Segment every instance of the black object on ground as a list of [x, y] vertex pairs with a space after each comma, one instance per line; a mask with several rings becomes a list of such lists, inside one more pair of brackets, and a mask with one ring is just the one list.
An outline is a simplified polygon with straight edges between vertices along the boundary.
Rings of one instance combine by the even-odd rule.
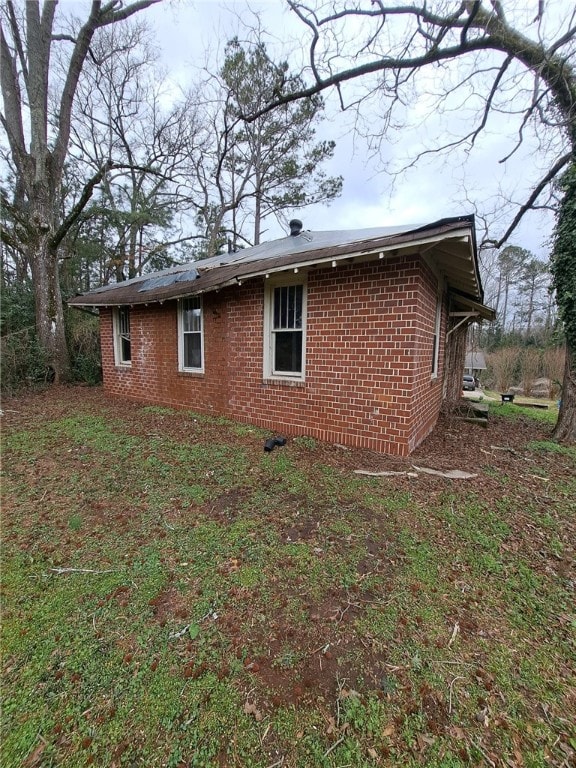
[[270, 452], [277, 446], [284, 446], [287, 442], [286, 438], [279, 436], [275, 436], [277, 437], [270, 438], [265, 442], [264, 447], [264, 452]]

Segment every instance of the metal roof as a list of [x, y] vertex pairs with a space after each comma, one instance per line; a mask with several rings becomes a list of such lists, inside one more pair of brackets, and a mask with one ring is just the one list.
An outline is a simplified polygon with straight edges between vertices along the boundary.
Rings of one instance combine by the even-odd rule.
[[256, 277], [299, 267], [310, 268], [321, 264], [342, 261], [367, 261], [401, 253], [418, 253], [423, 258], [432, 261], [435, 267], [446, 279], [449, 288], [482, 304], [483, 294], [478, 269], [473, 215], [439, 220], [433, 224], [319, 232], [303, 231], [298, 234], [212, 258], [179, 265], [129, 280], [104, 286], [69, 300], [71, 306], [88, 307], [130, 305], [154, 303], [212, 291]]

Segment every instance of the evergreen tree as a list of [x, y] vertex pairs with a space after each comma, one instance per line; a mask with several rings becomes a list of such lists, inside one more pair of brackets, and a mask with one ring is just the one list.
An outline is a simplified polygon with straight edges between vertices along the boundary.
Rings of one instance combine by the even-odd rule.
[[317, 95], [297, 103], [286, 104], [248, 123], [243, 122], [243, 116], [261, 109], [273, 98], [287, 94], [302, 87], [301, 79], [290, 74], [287, 62], [274, 63], [262, 42], [246, 47], [236, 39], [228, 43], [218, 82], [220, 94], [217, 117], [207, 122], [219, 135], [216, 146], [205, 155], [197, 173], [206, 203], [199, 208], [199, 218], [205, 229], [207, 241], [207, 256], [218, 252], [218, 241], [226, 231], [232, 238], [234, 248], [241, 242], [257, 245], [261, 239], [263, 222], [267, 217], [319, 202], [329, 202], [341, 193], [342, 177], [328, 177], [321, 166], [334, 155], [334, 141], [316, 141], [316, 127], [322, 118], [324, 106], [321, 96]]

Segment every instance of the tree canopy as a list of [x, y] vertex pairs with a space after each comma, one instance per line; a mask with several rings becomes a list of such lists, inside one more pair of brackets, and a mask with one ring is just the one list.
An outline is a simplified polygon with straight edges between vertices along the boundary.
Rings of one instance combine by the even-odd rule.
[[244, 44], [236, 38], [227, 43], [223, 63], [217, 75], [210, 75], [208, 84], [213, 96], [207, 101], [205, 91], [193, 104], [193, 109], [205, 113], [204, 130], [209, 132], [202, 143], [203, 150], [190, 183], [200, 188], [196, 198], [205, 202], [198, 205], [198, 222], [208, 234], [205, 255], [213, 255], [219, 246], [229, 238], [233, 248], [240, 244], [259, 244], [263, 223], [269, 216], [280, 217], [284, 212], [319, 202], [328, 202], [341, 193], [342, 177], [327, 177], [322, 165], [333, 156], [335, 142], [316, 140], [316, 126], [322, 121], [324, 105], [321, 96], [286, 104], [246, 124], [241, 118], [242, 113], [259, 111], [275, 97], [298, 90], [302, 85], [302, 79], [290, 73], [287, 61], [273, 62], [263, 42]]

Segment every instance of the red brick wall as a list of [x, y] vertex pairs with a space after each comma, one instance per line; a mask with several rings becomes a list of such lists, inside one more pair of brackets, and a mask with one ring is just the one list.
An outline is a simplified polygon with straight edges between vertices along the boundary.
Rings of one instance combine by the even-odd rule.
[[440, 409], [442, 364], [437, 379], [431, 380], [432, 335], [436, 305], [436, 278], [417, 258], [399, 257], [392, 260], [310, 269], [307, 278], [307, 316], [306, 379], [303, 383], [270, 381], [263, 378], [263, 354], [264, 278], [203, 296], [204, 316], [205, 374], [178, 373], [177, 319], [176, 302], [131, 308], [132, 365], [128, 368], [114, 366], [111, 310], [101, 310], [104, 386], [112, 393], [141, 400], [227, 416], [287, 434], [304, 434], [325, 440], [406, 456], [432, 429]]
[[204, 300], [205, 342], [206, 353], [204, 374], [178, 372], [177, 303], [173, 300], [162, 305], [134, 306], [130, 311], [131, 351], [131, 366], [115, 366], [112, 333], [112, 310], [100, 310], [101, 324], [104, 388], [113, 393], [148, 402], [177, 407], [188, 407], [199, 412], [221, 414], [227, 411], [229, 380], [227, 354], [227, 309], [223, 294], [211, 294]]
[[409, 451], [413, 451], [431, 431], [436, 423], [441, 405], [444, 370], [445, 336], [447, 324], [447, 300], [446, 293], [442, 291], [442, 310], [440, 326], [438, 364], [436, 376], [432, 376], [433, 338], [435, 326], [439, 286], [438, 279], [428, 267], [422, 263], [420, 269], [421, 278], [418, 300], [418, 313], [415, 352], [415, 374], [414, 381], [411, 431], [409, 438]]

